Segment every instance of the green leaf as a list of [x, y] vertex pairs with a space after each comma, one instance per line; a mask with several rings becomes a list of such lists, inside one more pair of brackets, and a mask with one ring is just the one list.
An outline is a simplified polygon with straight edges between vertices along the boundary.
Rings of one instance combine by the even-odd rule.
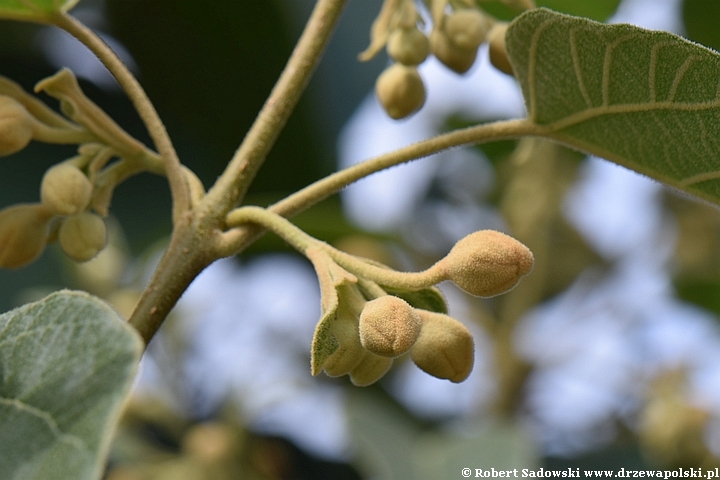
[[419, 290], [403, 290], [384, 286], [382, 287], [388, 294], [396, 296], [404, 300], [413, 307], [438, 313], [447, 314], [448, 310], [445, 298], [441, 291], [435, 287], [431, 287]]
[[55, 13], [67, 11], [77, 4], [79, 0], [0, 0], [0, 18], [25, 21], [33, 21], [46, 22]]
[[614, 14], [621, 0], [595, 0], [589, 1], [567, 0], [538, 0], [537, 5], [541, 7], [546, 7], [553, 10], [565, 13], [589, 18], [595, 20], [602, 21], [607, 20], [610, 16]]
[[[538, 7], [546, 7], [556, 11], [585, 17], [600, 21], [605, 21], [615, 12], [621, 0], [595, 0], [589, 1], [567, 0], [537, 0], [536, 3]], [[481, 3], [481, 8], [497, 18], [501, 20], [510, 21], [517, 15], [517, 11], [505, 5], [501, 1], [495, 0], [486, 0]]]
[[719, 97], [720, 59], [717, 53], [669, 33], [650, 31], [628, 25], [604, 25], [585, 19], [559, 14], [543, 8], [524, 13], [511, 24], [506, 37], [508, 54], [521, 85], [534, 135], [546, 137], [583, 151], [600, 156], [678, 188], [720, 204], [720, 101]]
[[63, 291], [51, 295], [40, 301], [23, 306], [0, 316], [0, 433], [0, 470], [4, 480], [93, 480], [100, 477], [113, 430], [125, 398], [129, 391], [142, 351], [142, 342], [134, 330], [103, 302], [85, 293]]

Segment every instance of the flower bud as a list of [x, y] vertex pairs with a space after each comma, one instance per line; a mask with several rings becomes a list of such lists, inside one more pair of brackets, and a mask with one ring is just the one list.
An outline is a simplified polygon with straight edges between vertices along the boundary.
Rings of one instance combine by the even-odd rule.
[[332, 325], [332, 332], [338, 343], [338, 347], [325, 361], [322, 366], [327, 375], [334, 377], [341, 376], [347, 374], [360, 363], [367, 352], [362, 346], [360, 342], [358, 330], [358, 321], [351, 315], [347, 311], [343, 311], [343, 306], [341, 305], [337, 316]]
[[416, 68], [395, 63], [382, 72], [376, 82], [376, 94], [383, 107], [391, 118], [398, 119], [407, 117], [422, 107], [425, 101], [425, 88], [421, 78]]
[[41, 185], [41, 202], [58, 215], [72, 215], [84, 211], [88, 206], [92, 195], [93, 185], [85, 174], [77, 167], [69, 163], [61, 163], [48, 169], [43, 177]]
[[361, 312], [359, 322], [359, 333], [361, 345], [374, 354], [386, 357], [396, 357], [408, 351], [416, 341], [420, 333], [422, 323], [414, 308], [405, 301], [395, 296], [385, 295], [368, 302]]
[[488, 34], [489, 54], [490, 61], [494, 67], [503, 72], [510, 75], [513, 75], [513, 69], [508, 57], [506, 47], [505, 36], [509, 25], [505, 23], [498, 23], [492, 28]]
[[360, 363], [350, 372], [350, 381], [356, 386], [369, 386], [377, 381], [385, 375], [392, 365], [393, 359], [382, 356], [376, 355], [371, 352], [367, 352]]
[[531, 251], [525, 246], [513, 238], [500, 232], [489, 230], [483, 230], [471, 234], [458, 241], [445, 258], [436, 263], [431, 269], [441, 269], [443, 278], [450, 280], [463, 290], [472, 295], [483, 297], [491, 297], [505, 292], [513, 288], [521, 278], [532, 270], [534, 260]]
[[422, 320], [422, 328], [419, 338], [411, 349], [411, 358], [416, 365], [428, 374], [457, 383], [461, 382], [467, 378], [472, 370], [474, 362], [474, 343], [471, 333], [462, 323], [446, 315], [418, 309], [418, 313]]
[[4, 95], [0, 95], [0, 156], [6, 156], [17, 152], [25, 148], [32, 139], [34, 131], [33, 125], [34, 119], [21, 103], [11, 97]]
[[40, 204], [19, 204], [0, 210], [0, 268], [17, 268], [28, 264], [35, 260], [43, 251], [47, 243], [49, 232], [49, 222], [53, 216]]
[[489, 28], [489, 21], [480, 11], [473, 9], [462, 9], [456, 11], [445, 17], [443, 27], [448, 39], [457, 47], [464, 50], [476, 50], [485, 39]]
[[75, 261], [82, 262], [88, 261], [97, 255], [105, 246], [107, 242], [107, 229], [103, 218], [96, 214], [89, 212], [83, 212], [64, 218], [59, 230], [58, 239], [60, 245], [64, 252]]
[[460, 74], [467, 72], [475, 61], [477, 54], [477, 49], [463, 49], [454, 44], [443, 30], [435, 28], [430, 35], [430, 45], [432, 53], [445, 65], [452, 70]]
[[418, 65], [426, 59], [430, 50], [429, 41], [426, 35], [417, 28], [397, 28], [390, 33], [386, 46], [388, 54], [395, 61], [408, 66]]

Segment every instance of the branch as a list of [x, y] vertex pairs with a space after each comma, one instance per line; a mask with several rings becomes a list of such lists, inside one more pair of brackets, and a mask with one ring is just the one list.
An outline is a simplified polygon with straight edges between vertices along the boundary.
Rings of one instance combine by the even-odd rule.
[[[129, 321], [140, 333], [146, 343], [150, 341], [180, 297], [196, 276], [212, 262], [223, 256], [218, 246], [222, 243], [218, 238], [226, 228], [225, 216], [244, 196], [250, 184], [298, 101], [314, 70], [337, 22], [346, 0], [319, 0], [283, 72], [250, 130], [224, 172], [209, 192], [201, 199], [195, 195], [198, 202], [187, 224], [176, 224], [168, 247]], [[200, 194], [201, 185], [194, 189]]]
[[156, 110], [137, 80], [107, 44], [91, 30], [73, 17], [64, 12], [59, 12], [51, 18], [52, 23], [68, 32], [85, 45], [97, 56], [114, 77], [127, 94], [145, 125], [163, 161], [171, 192], [173, 203], [173, 220], [176, 225], [190, 208], [188, 188], [180, 161], [164, 126]]
[[[357, 164], [330, 175], [304, 188], [269, 207], [269, 211], [285, 217], [290, 217], [329, 197], [354, 182], [367, 176], [385, 169], [434, 154], [452, 148], [472, 144], [477, 144], [537, 134], [537, 127], [531, 122], [525, 119], [517, 119], [483, 124], [443, 134]], [[224, 257], [237, 254], [264, 232], [259, 227], [240, 227], [226, 232], [222, 238], [222, 243], [218, 246]]]

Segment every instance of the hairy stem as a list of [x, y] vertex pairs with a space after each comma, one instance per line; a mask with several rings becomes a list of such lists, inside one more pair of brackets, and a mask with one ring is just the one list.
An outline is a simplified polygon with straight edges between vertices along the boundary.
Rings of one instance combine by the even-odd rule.
[[227, 217], [227, 226], [236, 226], [246, 223], [255, 223], [273, 232], [285, 240], [294, 248], [304, 254], [311, 247], [322, 248], [335, 262], [346, 270], [358, 276], [392, 288], [417, 290], [431, 286], [444, 280], [441, 270], [431, 268], [421, 272], [400, 272], [390, 269], [376, 266], [358, 257], [348, 254], [312, 237], [283, 217], [264, 208], [253, 206], [247, 206], [233, 210]]
[[[488, 123], [446, 133], [357, 164], [330, 175], [304, 188], [269, 207], [269, 211], [285, 217], [290, 217], [331, 196], [350, 184], [369, 175], [394, 166], [418, 159], [452, 148], [464, 145], [482, 143], [536, 134], [537, 127], [531, 122], [525, 119]], [[222, 238], [221, 250], [224, 257], [237, 254], [262, 233], [262, 228], [247, 226], [228, 231]]]
[[107, 44], [100, 39], [95, 33], [73, 17], [64, 12], [59, 12], [50, 19], [52, 23], [68, 32], [89, 48], [96, 55], [115, 78], [127, 94], [145, 125], [163, 161], [171, 192], [173, 204], [173, 221], [177, 224], [184, 216], [190, 206], [188, 188], [180, 161], [164, 126], [156, 110], [137, 80]]

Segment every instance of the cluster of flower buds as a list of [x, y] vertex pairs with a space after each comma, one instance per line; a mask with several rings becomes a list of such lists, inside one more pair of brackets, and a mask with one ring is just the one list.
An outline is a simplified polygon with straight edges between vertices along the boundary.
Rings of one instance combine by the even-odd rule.
[[376, 82], [375, 93], [381, 104], [391, 118], [400, 119], [411, 115], [423, 106], [426, 96], [425, 87], [417, 68], [431, 53], [450, 69], [460, 74], [467, 72], [475, 62], [480, 45], [485, 42], [489, 43], [490, 60], [494, 66], [505, 73], [512, 74], [512, 67], [505, 51], [505, 35], [507, 24], [496, 20], [478, 7], [473, 0], [426, 0], [431, 12], [433, 26], [429, 38], [420, 28], [425, 24], [413, 0], [385, 0], [381, 10], [372, 27], [370, 46], [358, 57], [363, 61], [371, 59], [385, 46], [389, 57], [394, 63], [381, 73]]
[[[37, 258], [49, 242], [58, 241], [63, 251], [72, 259], [81, 262], [91, 259], [105, 247], [107, 240], [105, 218], [115, 184], [144, 168], [157, 170], [157, 155], [125, 132], [83, 94], [75, 77], [68, 69], [60, 72], [38, 83], [35, 91], [43, 91], [60, 100], [62, 115], [58, 114], [10, 80], [0, 77], [0, 157], [20, 152], [33, 140], [50, 143], [78, 144], [79, 155], [49, 168], [42, 179], [39, 203], [16, 205], [0, 210], [0, 268], [14, 268], [24, 266]], [[115, 155], [122, 160], [107, 169], [111, 172], [103, 176], [101, 171]], [[128, 157], [132, 162], [122, 163]]]
[[[43, 251], [48, 242], [57, 239], [65, 252], [76, 261], [88, 261], [104, 247], [106, 239], [105, 223], [101, 217], [88, 211], [93, 193], [93, 185], [85, 172], [76, 164], [86, 165], [90, 159], [82, 155], [56, 165], [47, 170], [41, 182], [40, 203], [14, 205], [0, 211], [0, 268], [17, 268], [34, 261]], [[77, 136], [77, 129], [63, 129], [62, 121], [57, 125], [48, 125], [31, 113], [23, 102], [24, 98], [0, 94], [0, 156], [10, 155], [24, 149], [33, 138], [45, 139], [47, 135], [60, 135], [69, 131], [71, 136]], [[46, 111], [44, 116], [53, 119]]]
[[83, 157], [76, 158], [56, 165], [47, 170], [41, 182], [40, 203], [16, 205], [0, 210], [0, 268], [17, 268], [32, 262], [41, 254], [49, 241], [57, 240], [65, 253], [75, 261], [82, 262], [89, 260], [103, 249], [107, 241], [106, 221], [99, 215], [88, 210], [93, 192], [93, 184], [85, 173], [72, 162]]
[[425, 87], [417, 68], [430, 54], [430, 43], [425, 33], [420, 30], [419, 25], [422, 20], [413, 1], [386, 1], [378, 18], [373, 25], [373, 36], [371, 46], [359, 56], [361, 60], [369, 60], [385, 45], [388, 54], [394, 63], [381, 73], [376, 82], [375, 90], [377, 97], [385, 110], [394, 119], [405, 118], [421, 108], [425, 102], [426, 96]]
[[533, 255], [526, 247], [511, 237], [498, 232], [485, 230], [474, 233], [460, 240], [448, 255], [423, 272], [409, 273], [397, 272], [375, 263], [344, 254], [333, 253], [331, 247], [311, 248], [305, 252], [315, 267], [321, 286], [323, 315], [316, 329], [312, 352], [312, 373], [316, 375], [323, 370], [330, 376], [349, 375], [354, 385], [363, 386], [374, 383], [386, 374], [395, 359], [407, 355], [420, 368], [431, 375], [454, 382], [461, 382], [469, 376], [474, 363], [474, 343], [471, 333], [463, 324], [449, 316], [442, 295], [433, 285], [448, 279], [473, 296], [491, 297], [510, 290], [533, 268]]
[[[360, 311], [348, 309], [345, 303], [348, 295], [362, 296], [362, 289], [345, 286], [340, 296], [341, 303], [329, 330], [338, 347], [322, 361], [322, 368], [330, 377], [349, 375], [351, 382], [357, 386], [366, 386], [376, 382], [387, 373], [395, 359], [409, 353], [413, 362], [424, 371], [439, 378], [457, 382], [465, 380], [471, 372], [474, 361], [474, 345], [472, 337], [467, 328], [458, 321], [444, 314], [416, 308], [397, 296], [385, 295], [370, 300], [360, 299]], [[357, 300], [348, 302], [358, 305]]]

